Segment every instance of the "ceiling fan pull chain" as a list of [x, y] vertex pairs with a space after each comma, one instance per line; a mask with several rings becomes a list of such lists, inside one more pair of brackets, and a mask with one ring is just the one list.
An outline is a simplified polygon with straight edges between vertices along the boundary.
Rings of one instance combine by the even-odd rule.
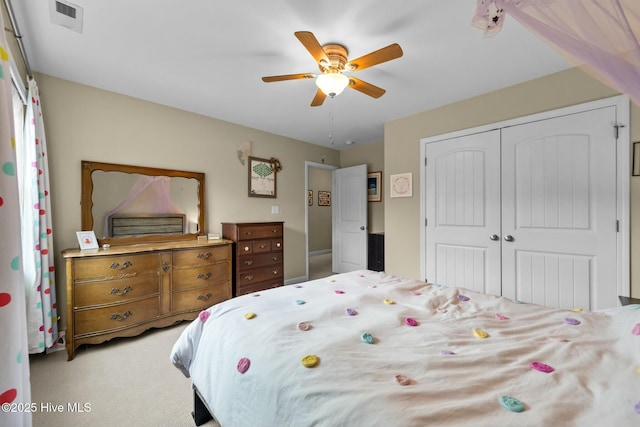
[[330, 119], [330, 126], [329, 141], [332, 146], [334, 145], [333, 133], [334, 131], [334, 125], [333, 104], [333, 97], [331, 97], [330, 102], [330, 109], [329, 113]]

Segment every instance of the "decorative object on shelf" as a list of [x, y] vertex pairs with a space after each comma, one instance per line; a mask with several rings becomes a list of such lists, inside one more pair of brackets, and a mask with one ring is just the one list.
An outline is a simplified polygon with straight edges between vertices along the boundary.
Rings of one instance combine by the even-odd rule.
[[76, 231], [77, 237], [81, 250], [85, 250], [98, 249], [98, 242], [95, 235], [94, 231]]
[[256, 197], [277, 198], [277, 183], [276, 179], [277, 175], [277, 171], [281, 169], [278, 159], [263, 159], [249, 156], [248, 161], [249, 159], [248, 176], [248, 197]]
[[634, 142], [633, 145], [632, 169], [632, 176], [640, 176], [640, 142]]
[[308, 206], [312, 206], [313, 204], [313, 190], [308, 190]]
[[378, 171], [369, 173], [368, 172], [367, 182], [367, 186], [368, 202], [380, 202], [381, 200], [382, 189], [381, 186], [381, 177], [382, 171]]
[[327, 191], [318, 191], [318, 206], [331, 206], [331, 192]]
[[390, 197], [394, 198], [403, 197], [412, 197], [412, 173], [403, 173], [403, 174], [390, 175]]

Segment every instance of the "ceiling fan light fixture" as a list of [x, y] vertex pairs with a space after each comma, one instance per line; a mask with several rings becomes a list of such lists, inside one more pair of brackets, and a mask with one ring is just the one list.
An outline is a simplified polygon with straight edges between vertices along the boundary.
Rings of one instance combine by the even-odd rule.
[[332, 97], [340, 94], [349, 84], [349, 78], [343, 74], [333, 72], [335, 73], [327, 73], [319, 75], [316, 79], [316, 84], [319, 89], [326, 95]]

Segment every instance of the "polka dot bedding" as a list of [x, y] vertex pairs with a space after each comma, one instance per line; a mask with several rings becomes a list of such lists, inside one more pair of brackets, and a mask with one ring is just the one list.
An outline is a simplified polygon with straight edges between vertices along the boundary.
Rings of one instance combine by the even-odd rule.
[[183, 332], [171, 350], [171, 362], [193, 382], [222, 426], [266, 426], [471, 426], [508, 425], [531, 426], [640, 425], [640, 306], [634, 305], [595, 312], [577, 309], [556, 309], [452, 287], [439, 286], [373, 271], [359, 271], [234, 298], [205, 310]]

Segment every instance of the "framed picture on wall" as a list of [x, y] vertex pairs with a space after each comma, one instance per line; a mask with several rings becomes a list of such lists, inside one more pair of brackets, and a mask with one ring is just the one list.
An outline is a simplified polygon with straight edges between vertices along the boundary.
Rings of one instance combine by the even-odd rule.
[[390, 197], [394, 198], [399, 197], [412, 197], [412, 173], [403, 173], [403, 174], [390, 175]]
[[374, 172], [368, 173], [367, 182], [368, 202], [381, 202], [381, 171]]
[[248, 161], [248, 197], [256, 197], [277, 198], [277, 193], [276, 180], [277, 172], [274, 168], [271, 160], [258, 158], [249, 156]]
[[331, 192], [327, 191], [318, 191], [318, 206], [331, 206]]

